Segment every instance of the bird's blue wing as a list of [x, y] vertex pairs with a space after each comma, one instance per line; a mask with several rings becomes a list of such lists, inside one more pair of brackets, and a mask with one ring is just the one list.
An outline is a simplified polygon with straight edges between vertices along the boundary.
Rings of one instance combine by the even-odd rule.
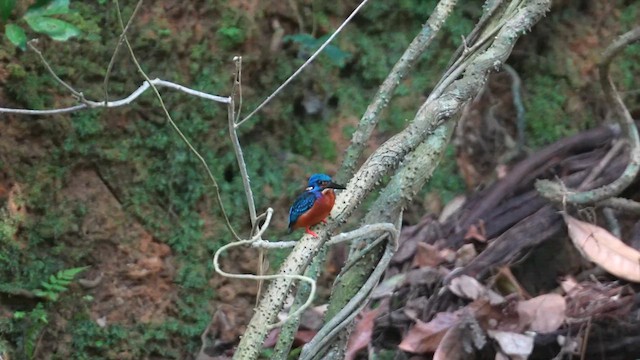
[[298, 196], [293, 204], [290, 209], [289, 216], [289, 230], [291, 230], [293, 225], [298, 220], [299, 216], [303, 214], [311, 208], [315, 202], [316, 198], [313, 192], [308, 191]]

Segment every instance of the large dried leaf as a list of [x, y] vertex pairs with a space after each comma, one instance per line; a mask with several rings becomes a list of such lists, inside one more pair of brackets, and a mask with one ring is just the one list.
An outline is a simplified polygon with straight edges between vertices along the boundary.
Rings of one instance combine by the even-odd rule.
[[418, 320], [414, 326], [409, 331], [398, 347], [402, 350], [407, 352], [420, 354], [434, 352], [437, 348], [445, 334], [451, 327], [455, 325], [459, 318], [458, 314], [445, 312], [439, 312], [432, 320], [427, 323]]
[[371, 336], [373, 332], [374, 320], [384, 311], [389, 309], [385, 306], [380, 306], [375, 309], [362, 312], [362, 315], [349, 339], [348, 345], [346, 351], [345, 359], [348, 360], [354, 359], [358, 351], [366, 348], [371, 341]]
[[466, 359], [470, 356], [465, 350], [463, 346], [463, 336], [464, 332], [460, 322], [448, 329], [439, 344], [433, 356], [433, 360], [462, 360]]
[[404, 282], [407, 275], [406, 273], [402, 273], [393, 276], [380, 283], [374, 290], [372, 294], [372, 299], [378, 299], [387, 297], [391, 296], [396, 289], [398, 287]]
[[625, 244], [619, 239], [604, 229], [595, 225], [585, 222], [580, 221], [566, 214], [564, 218], [567, 225], [570, 237], [576, 247], [584, 257], [600, 266], [608, 272], [623, 279], [634, 282], [640, 282], [640, 252], [632, 248]]
[[442, 340], [438, 346], [433, 356], [433, 360], [463, 360], [474, 359], [476, 351], [484, 347], [487, 343], [485, 333], [472, 312], [466, 309], [459, 310], [460, 318], [445, 334]]
[[446, 261], [446, 260], [440, 251], [436, 246], [430, 244], [422, 243], [418, 243], [415, 255], [413, 259], [412, 267], [416, 267], [420, 268], [427, 267], [435, 267], [441, 264]]
[[534, 343], [534, 339], [533, 337], [516, 333], [492, 330], [488, 330], [488, 335], [497, 341], [502, 352], [514, 360], [519, 359], [527, 359], [533, 350]]
[[451, 281], [448, 287], [454, 294], [460, 297], [465, 298], [472, 300], [476, 300], [485, 294], [487, 290], [484, 286], [474, 278], [467, 275], [461, 275], [451, 280]]
[[558, 294], [546, 294], [524, 301], [520, 301], [517, 305], [517, 309], [521, 322], [530, 326], [531, 330], [541, 333], [548, 333], [557, 330], [565, 320], [566, 302], [564, 297]]
[[490, 289], [488, 289], [474, 278], [467, 275], [462, 275], [454, 278], [450, 283], [448, 287], [453, 293], [460, 297], [472, 300], [487, 299], [492, 305], [501, 304], [506, 300], [503, 297]]

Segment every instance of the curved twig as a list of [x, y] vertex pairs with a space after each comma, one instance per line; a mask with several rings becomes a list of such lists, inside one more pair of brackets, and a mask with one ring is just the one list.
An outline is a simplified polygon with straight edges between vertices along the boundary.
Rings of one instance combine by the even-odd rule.
[[599, 67], [601, 85], [607, 100], [624, 134], [626, 134], [630, 149], [630, 157], [628, 165], [619, 178], [607, 185], [587, 191], [565, 190], [562, 184], [546, 180], [540, 180], [536, 182], [536, 188], [540, 194], [551, 201], [578, 204], [593, 204], [619, 194], [633, 182], [640, 169], [640, 139], [637, 128], [629, 112], [616, 89], [615, 85], [610, 77], [609, 70], [612, 60], [627, 46], [631, 43], [640, 40], [640, 26], [621, 36], [606, 49]]
[[72, 112], [85, 109], [102, 108], [114, 108], [124, 106], [130, 104], [147, 90], [153, 86], [170, 88], [176, 90], [195, 96], [209, 100], [226, 104], [230, 103], [230, 97], [218, 96], [198, 91], [176, 83], [156, 78], [152, 80], [144, 81], [142, 85], [128, 96], [122, 99], [114, 101], [96, 101], [84, 100], [82, 104], [57, 109], [43, 110], [20, 109], [14, 108], [4, 108], [0, 107], [0, 113], [8, 113], [30, 115], [52, 115]]
[[368, 1], [369, 0], [363, 0], [325, 42], [302, 64], [297, 70], [270, 95], [257, 107], [242, 120], [236, 123], [236, 128], [248, 120], [274, 98], [296, 77], [306, 68], [343, 29]]
[[349, 325], [362, 309], [366, 306], [369, 296], [379, 281], [387, 267], [397, 248], [397, 243], [399, 232], [392, 223], [387, 234], [388, 242], [384, 252], [376, 267], [358, 292], [347, 304], [344, 308], [329, 320], [325, 324], [318, 332], [310, 342], [305, 345], [301, 354], [300, 360], [310, 360], [322, 355], [323, 351], [345, 327]]

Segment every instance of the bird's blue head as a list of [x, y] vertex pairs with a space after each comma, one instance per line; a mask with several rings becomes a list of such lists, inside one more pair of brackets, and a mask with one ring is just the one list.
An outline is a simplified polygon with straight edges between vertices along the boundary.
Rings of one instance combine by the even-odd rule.
[[321, 191], [327, 188], [336, 189], [345, 189], [345, 187], [337, 184], [332, 181], [331, 177], [325, 174], [314, 174], [309, 178], [307, 190], [316, 192]]

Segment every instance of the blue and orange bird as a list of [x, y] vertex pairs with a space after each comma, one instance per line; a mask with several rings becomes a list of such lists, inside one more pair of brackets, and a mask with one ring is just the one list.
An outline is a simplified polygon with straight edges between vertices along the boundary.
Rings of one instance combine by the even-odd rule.
[[306, 233], [318, 237], [316, 233], [310, 230], [310, 227], [322, 222], [326, 222], [325, 220], [329, 215], [335, 203], [335, 194], [333, 189], [345, 189], [345, 187], [337, 184], [332, 181], [331, 177], [325, 174], [313, 174], [308, 181], [308, 185], [304, 193], [298, 196], [290, 209], [288, 230], [291, 232], [296, 228], [305, 228]]

